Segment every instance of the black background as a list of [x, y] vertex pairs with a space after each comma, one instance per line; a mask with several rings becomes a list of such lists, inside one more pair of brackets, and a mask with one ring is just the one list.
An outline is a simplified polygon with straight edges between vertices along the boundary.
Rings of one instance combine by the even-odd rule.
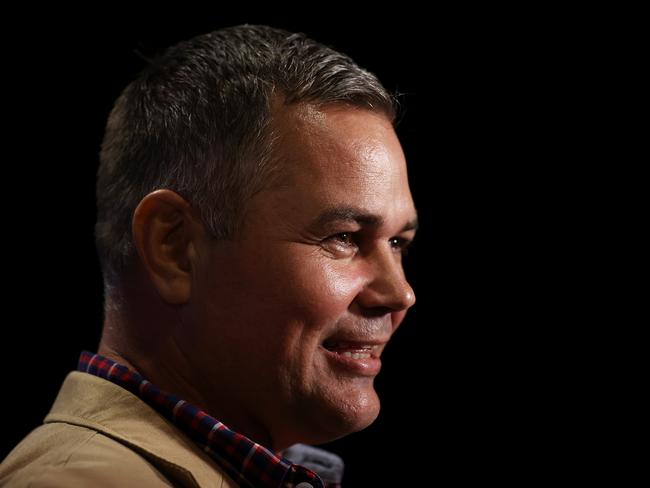
[[526, 13], [515, 24], [502, 19], [499, 12], [388, 11], [376, 14], [335, 11], [303, 13], [262, 12], [251, 7], [248, 13], [172, 9], [149, 12], [36, 12], [5, 20], [16, 28], [5, 42], [5, 153], [3, 165], [5, 192], [5, 313], [1, 364], [6, 376], [0, 456], [4, 455], [45, 416], [67, 372], [74, 369], [81, 349], [96, 350], [102, 323], [102, 285], [94, 250], [94, 180], [104, 123], [115, 98], [145, 63], [142, 59], [178, 41], [221, 27], [242, 23], [264, 23], [303, 33], [352, 56], [360, 65], [376, 73], [390, 91], [398, 92], [405, 112], [398, 129], [409, 163], [411, 184], [422, 227], [405, 265], [419, 299], [387, 350], [377, 386], [383, 401], [381, 418], [369, 429], [327, 446], [346, 458], [346, 486], [429, 486], [438, 481], [519, 480], [522, 472], [539, 480], [568, 462], [572, 437], [550, 450], [556, 432], [573, 413], [567, 400], [574, 382], [565, 379], [550, 386], [564, 351], [560, 348], [547, 357], [547, 346], [561, 333], [559, 309], [572, 301], [573, 270], [565, 270], [560, 284], [554, 280], [566, 253], [577, 253], [567, 242], [574, 221], [558, 210], [566, 200], [564, 189], [574, 181], [575, 171], [565, 164], [564, 142], [571, 138], [574, 106], [564, 104], [572, 86], [570, 57], [556, 42], [558, 36]]

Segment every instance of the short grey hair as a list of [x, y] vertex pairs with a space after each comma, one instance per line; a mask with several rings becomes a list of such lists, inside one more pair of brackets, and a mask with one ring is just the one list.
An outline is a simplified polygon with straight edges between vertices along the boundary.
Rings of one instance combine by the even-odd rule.
[[396, 102], [373, 74], [357, 66], [351, 58], [306, 37], [266, 26], [243, 25], [223, 29], [193, 38], [168, 49], [148, 66], [119, 96], [109, 116], [101, 149], [97, 181], [97, 220], [95, 230], [97, 250], [106, 286], [114, 284], [134, 254], [131, 232], [132, 213], [141, 200], [152, 191], [165, 188], [177, 192], [197, 210], [210, 234], [217, 239], [228, 239], [236, 236], [247, 199], [267, 186], [273, 169], [274, 132], [271, 125], [273, 102], [278, 100], [285, 105], [308, 103], [317, 105], [346, 104], [382, 113], [393, 123], [396, 115]]

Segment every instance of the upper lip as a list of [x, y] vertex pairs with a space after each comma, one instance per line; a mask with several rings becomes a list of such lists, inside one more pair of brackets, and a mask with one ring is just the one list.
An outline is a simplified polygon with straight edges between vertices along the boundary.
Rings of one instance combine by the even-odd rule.
[[382, 352], [389, 339], [390, 338], [367, 338], [355, 336], [334, 336], [323, 341], [322, 346], [328, 350], [337, 346], [343, 346], [352, 349], [357, 348], [361, 349], [368, 346], [372, 347], [371, 352], [372, 357], [378, 358]]
[[388, 338], [384, 339], [371, 339], [355, 337], [354, 338], [338, 337], [333, 337], [325, 340], [322, 344], [342, 344], [342, 343], [361, 346], [366, 345], [382, 345], [388, 343]]

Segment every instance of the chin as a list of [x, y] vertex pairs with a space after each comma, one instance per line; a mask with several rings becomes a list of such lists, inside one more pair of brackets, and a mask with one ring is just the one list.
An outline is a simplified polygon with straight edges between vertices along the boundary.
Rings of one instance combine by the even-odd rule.
[[380, 411], [380, 403], [378, 398], [372, 405], [368, 405], [351, 420], [348, 430], [350, 434], [351, 433], [360, 431], [368, 427], [378, 418]]
[[329, 399], [325, 405], [318, 409], [320, 416], [312, 418], [313, 432], [315, 438], [310, 443], [317, 444], [326, 443], [365, 429], [377, 419], [380, 411], [380, 402], [374, 390], [370, 393], [362, 395], [352, 401], [348, 398], [334, 403]]

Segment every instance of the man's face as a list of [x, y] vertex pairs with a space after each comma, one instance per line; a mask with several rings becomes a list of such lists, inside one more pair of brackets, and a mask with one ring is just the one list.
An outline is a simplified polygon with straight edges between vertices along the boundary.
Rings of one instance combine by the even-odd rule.
[[299, 441], [316, 443], [329, 441], [368, 426], [379, 414], [379, 401], [372, 384], [379, 370], [381, 352], [416, 298], [405, 279], [401, 262], [403, 246], [413, 238], [416, 214], [408, 185], [405, 162], [401, 147], [389, 122], [383, 116], [363, 110], [337, 106], [324, 109], [298, 106], [285, 109], [274, 122], [280, 138], [278, 147], [283, 183], [254, 196], [246, 208], [246, 220], [240, 237], [230, 242], [212, 242], [199, 251], [201, 267], [192, 289], [193, 331], [189, 338], [198, 369], [204, 377], [202, 389], [211, 389], [209, 410], [229, 426], [277, 449]]

